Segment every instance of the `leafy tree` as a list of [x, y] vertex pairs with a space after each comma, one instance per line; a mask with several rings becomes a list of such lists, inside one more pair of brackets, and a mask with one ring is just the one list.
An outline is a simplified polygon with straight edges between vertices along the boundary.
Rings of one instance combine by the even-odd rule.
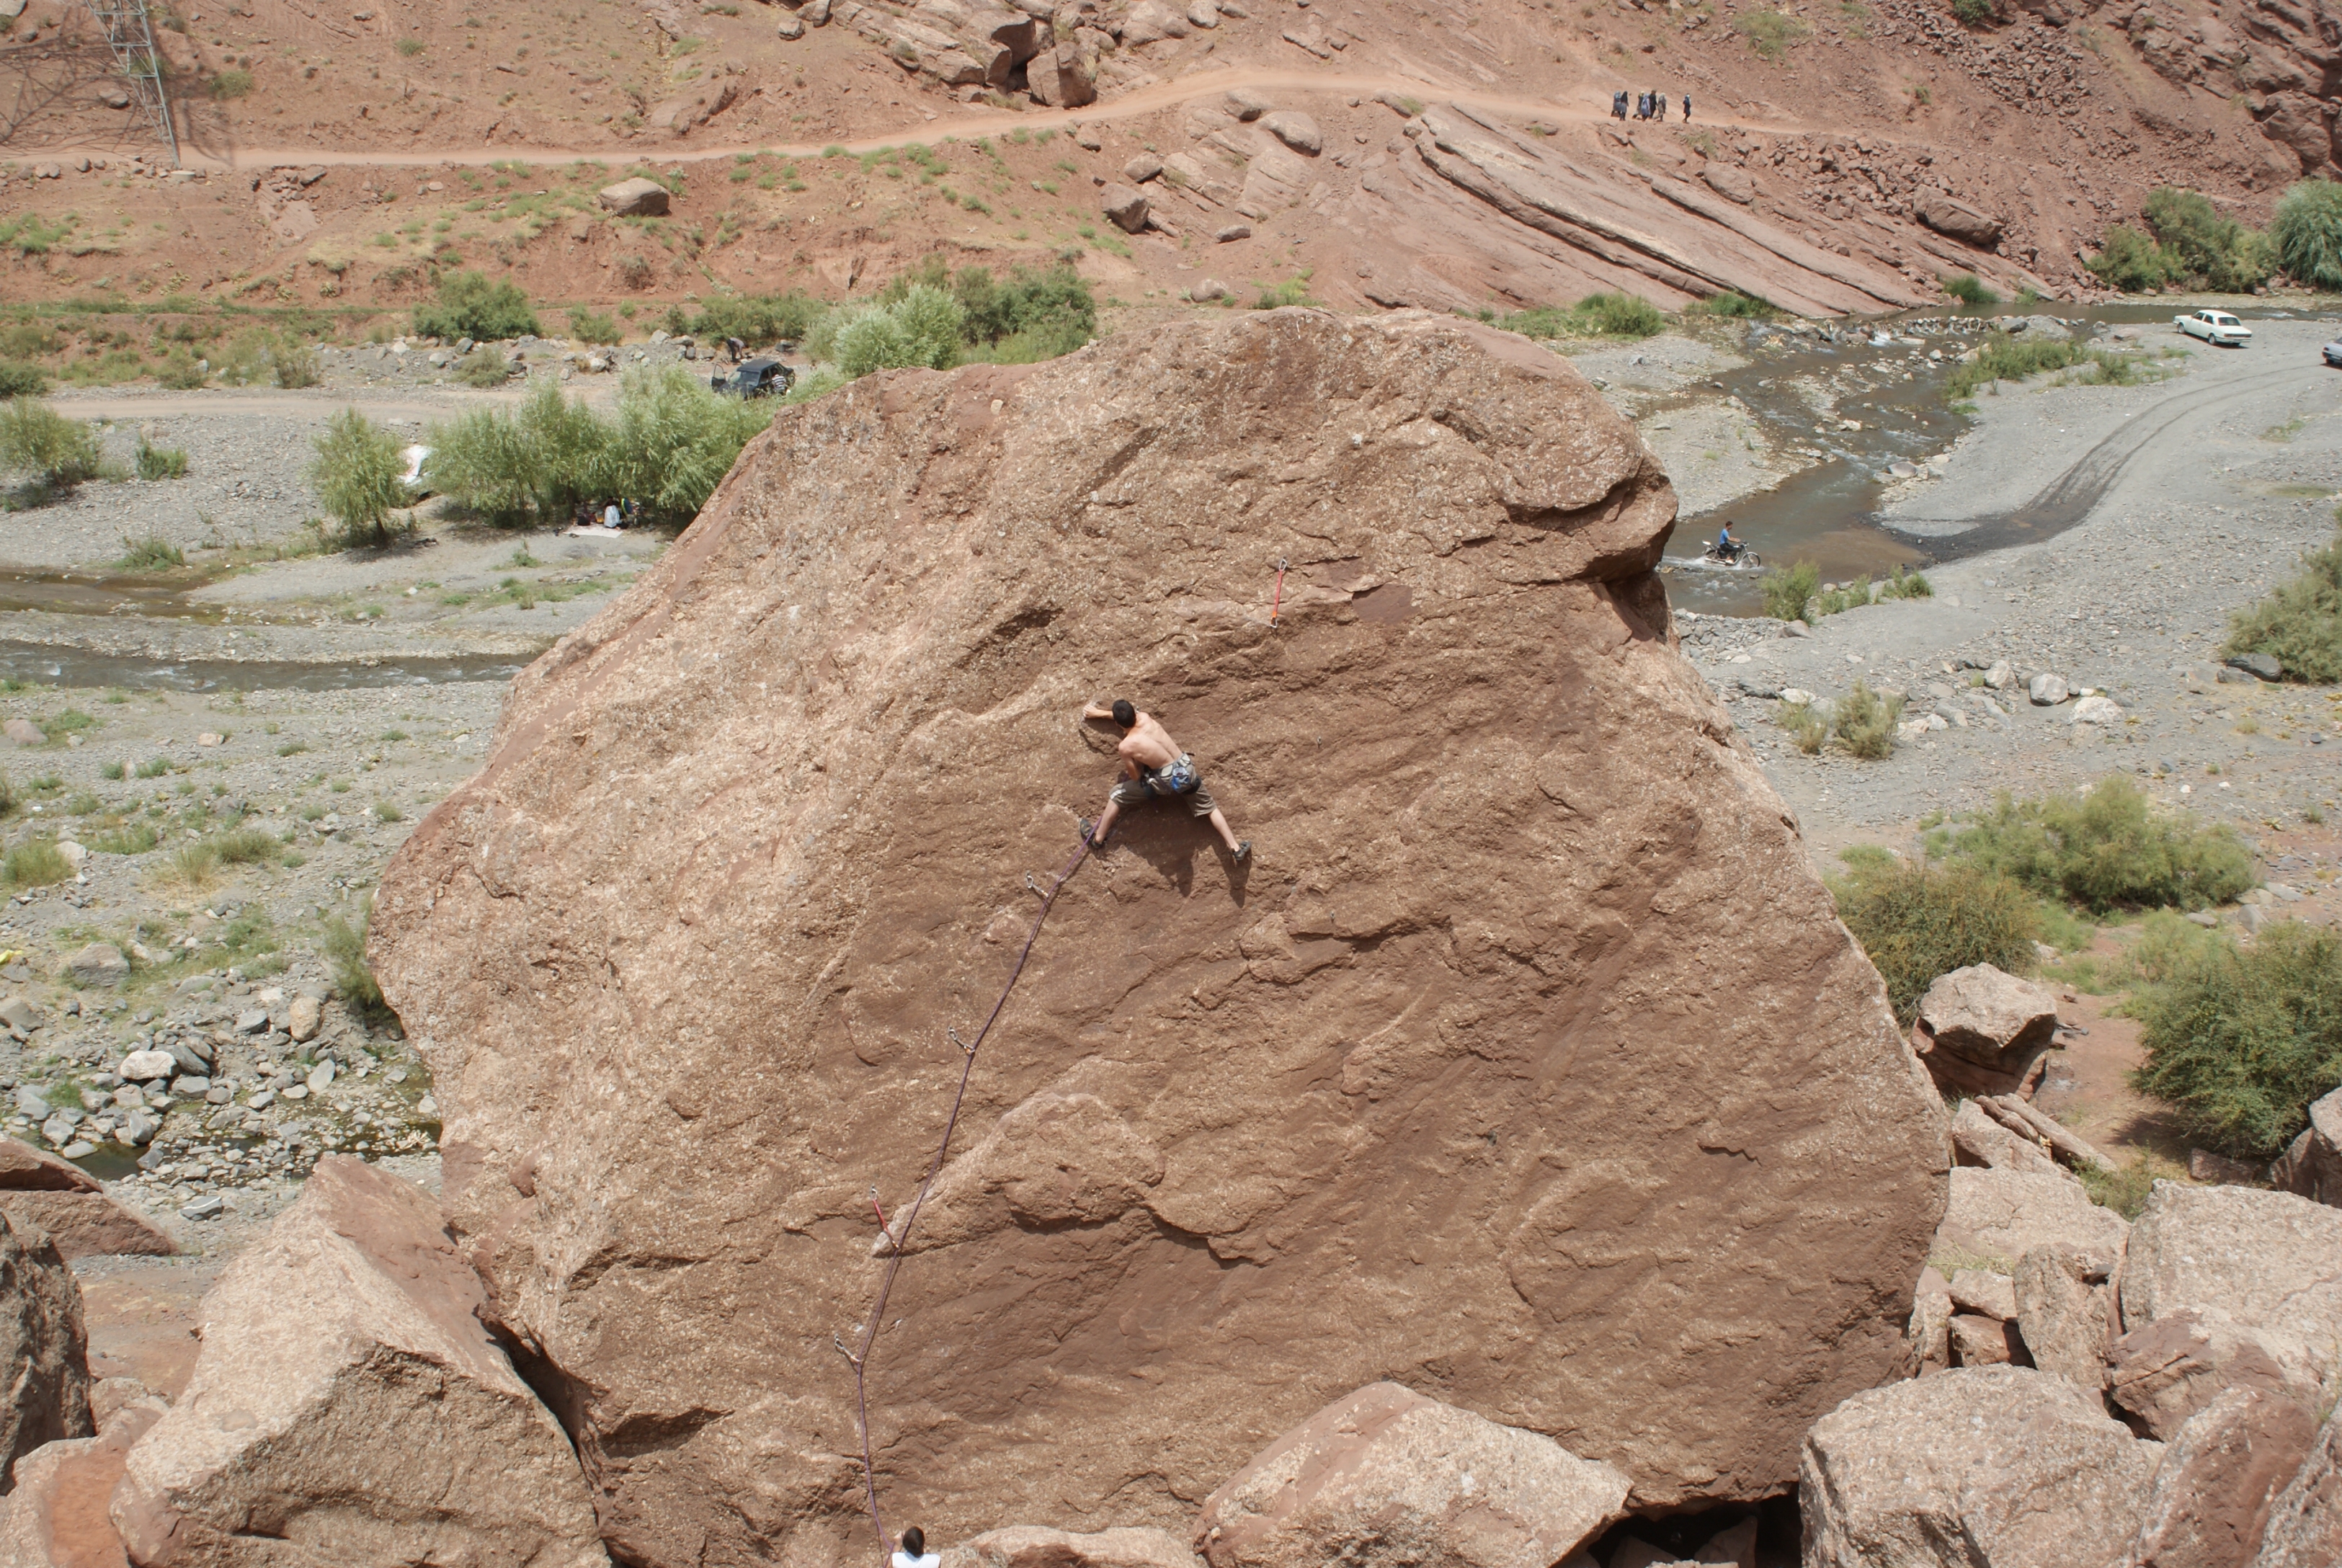
[[2141, 1020], [2147, 1063], [2132, 1075], [2135, 1086], [2177, 1107], [2195, 1139], [2239, 1159], [2273, 1159], [2304, 1128], [2309, 1104], [2342, 1084], [2342, 941], [2333, 933], [2287, 921], [2263, 929], [2249, 949], [2225, 939], [2181, 952], [2167, 972], [2134, 999], [2131, 1009]]
[[896, 303], [874, 305], [858, 313], [839, 328], [836, 340], [836, 361], [848, 377], [857, 377], [880, 369], [915, 367], [946, 369], [958, 361], [966, 314], [959, 303], [946, 292], [925, 283], [908, 288]]
[[403, 479], [405, 464], [397, 438], [376, 427], [353, 407], [334, 417], [325, 433], [314, 439], [317, 457], [309, 469], [308, 479], [326, 511], [339, 524], [345, 548], [365, 541], [378, 546], [389, 544], [392, 514], [411, 502]]
[[2262, 235], [2221, 215], [2208, 199], [2198, 192], [2166, 186], [2152, 190], [2143, 205], [2144, 216], [2176, 274], [2221, 292], [2247, 292], [2265, 282], [2270, 270], [2269, 247]]
[[508, 279], [492, 282], [479, 272], [466, 270], [441, 280], [436, 303], [415, 309], [412, 322], [416, 334], [453, 340], [467, 337], [482, 342], [538, 335], [540, 325], [523, 292]]
[[2269, 233], [2284, 272], [2297, 283], [2325, 290], [2342, 290], [2342, 186], [2323, 179], [2296, 183], [2277, 204]]

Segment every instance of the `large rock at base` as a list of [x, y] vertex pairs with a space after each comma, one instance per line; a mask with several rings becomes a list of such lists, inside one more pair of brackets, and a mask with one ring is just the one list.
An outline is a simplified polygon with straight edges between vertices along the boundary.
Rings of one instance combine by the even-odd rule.
[[2247, 1388], [2308, 1403], [2317, 1397], [2323, 1369], [2305, 1360], [2298, 1347], [2280, 1333], [2264, 1334], [2215, 1309], [2180, 1308], [2123, 1335], [2109, 1347], [2108, 1396], [2152, 1436], [2165, 1439], [2228, 1389]]
[[1106, 185], [1099, 194], [1100, 209], [1105, 215], [1126, 232], [1137, 233], [1146, 226], [1149, 215], [1149, 201], [1146, 195], [1135, 187], [1116, 183]]
[[564, 1432], [516, 1373], [477, 1318], [481, 1286], [447, 1240], [432, 1198], [415, 1186], [351, 1158], [327, 1156], [265, 1238], [238, 1255], [203, 1300], [203, 1344], [185, 1393], [132, 1449], [110, 1513], [132, 1561], [145, 1568], [185, 1563], [255, 1568], [310, 1560], [352, 1568], [445, 1562], [606, 1568], [590, 1498]]
[[[1231, 867], [1186, 814], [1146, 808], [1066, 885], [975, 1072], [948, 1164], [892, 1293], [868, 1386], [883, 1491], [916, 1482], [922, 1523], [947, 1541], [1013, 1518], [1173, 1528], [1250, 1453], [1336, 1397], [1386, 1376], [1616, 1465], [1659, 1508], [1777, 1492], [1813, 1418], [1898, 1369], [1910, 1293], [1944, 1199], [1941, 1113], [1780, 804], [1699, 676], [1669, 646], [1655, 565], [1674, 503], [1650, 456], [1566, 362], [1515, 336], [1423, 314], [1365, 319], [1294, 309], [1121, 334], [1042, 365], [883, 374], [779, 415], [658, 568], [517, 680], [488, 770], [443, 802], [400, 849], [376, 900], [371, 957], [435, 1073], [452, 1218], [492, 1283], [493, 1310], [564, 1388], [616, 1552], [639, 1560], [819, 1556], [852, 1527], [808, 1501], [854, 1487], [855, 1383], [830, 1342], [869, 1313], [879, 1278], [869, 1188], [898, 1214], [939, 1141], [962, 1037], [1000, 996], [1036, 909], [1024, 874], [1064, 866], [1116, 767], [1083, 703], [1123, 692], [1159, 709], [1260, 859]], [[1266, 624], [1277, 554], [1292, 558], [1277, 627]]]
[[1940, 1088], [1949, 1094], [2027, 1093], [2038, 1079], [2043, 1057], [2053, 1043], [2057, 1018], [2056, 996], [2047, 989], [1986, 964], [1957, 969], [1937, 978], [1920, 1000], [1913, 1041]]
[[61, 979], [81, 986], [111, 987], [121, 985], [128, 977], [130, 970], [128, 960], [119, 948], [105, 943], [92, 943], [75, 951], [61, 963], [58, 973]]
[[604, 211], [621, 216], [664, 216], [669, 210], [670, 194], [665, 185], [648, 178], [635, 177], [604, 187], [598, 192], [597, 199]]
[[1914, 213], [1927, 227], [1967, 245], [1981, 248], [1990, 248], [1997, 243], [2003, 231], [2001, 221], [1938, 191], [1920, 194], [1914, 201]]
[[2293, 1194], [2231, 1186], [2198, 1187], [2158, 1180], [2132, 1233], [2120, 1282], [2121, 1316], [2127, 1332], [2184, 1307], [2210, 1308], [2255, 1331], [2282, 1361], [2326, 1373], [2342, 1361], [2342, 1212]]
[[1393, 1384], [1379, 1382], [1336, 1402], [1277, 1440], [1207, 1498], [1195, 1522], [1196, 1546], [1213, 1568], [1314, 1568], [1331, 1563], [1394, 1560], [1429, 1568], [1549, 1568], [1623, 1515], [1628, 1479], [1610, 1466], [1580, 1459], [1546, 1437], [1501, 1425]]
[[2033, 1247], [2020, 1258], [2013, 1281], [2017, 1319], [2024, 1343], [2036, 1367], [2065, 1376], [2087, 1391], [2101, 1391], [2107, 1382], [2107, 1351], [2116, 1315], [2110, 1261], [2067, 1243]]
[[2187, 1422], [2167, 1443], [2127, 1568], [2247, 1568], [2261, 1546], [2274, 1499], [2301, 1467], [2317, 1434], [2317, 1421], [2307, 1407], [2294, 1400], [2256, 1390], [2230, 1389]]
[[47, 1443], [92, 1435], [85, 1335], [80, 1287], [49, 1238], [36, 1227], [0, 1213], [0, 1491], [7, 1490], [9, 1471], [18, 1459]]
[[1938, 1267], [1982, 1266], [2012, 1273], [2017, 1263], [2036, 1246], [2067, 1243], [2108, 1266], [2122, 1255], [2130, 1226], [2118, 1213], [2091, 1203], [2082, 1185], [2067, 1175], [1963, 1167], [1950, 1173], [1950, 1200], [1933, 1250]]
[[1011, 1526], [987, 1532], [943, 1550], [941, 1568], [1203, 1568], [1202, 1563], [1181, 1538], [1163, 1530], [1145, 1527], [1118, 1527], [1085, 1534], [1041, 1526]]
[[2163, 1445], [2136, 1439], [2090, 1396], [2064, 1378], [2017, 1366], [1956, 1370], [1857, 1394], [1815, 1425], [1805, 1443], [1798, 1493], [1804, 1533], [1803, 1568], [2114, 1568], [2137, 1532]]
[[2274, 1187], [2330, 1206], [2342, 1207], [2342, 1088], [2314, 1101], [2309, 1109], [2309, 1123], [2269, 1172]]
[[2342, 1411], [2327, 1415], [2305, 1462], [2269, 1507], [2260, 1553], [2254, 1559], [2253, 1568], [2331, 1568], [2342, 1560]]
[[128, 1451], [168, 1408], [161, 1399], [149, 1395], [134, 1400], [101, 1421], [97, 1436], [57, 1441], [42, 1446], [17, 1462], [13, 1472], [14, 1489], [0, 1505], [0, 1563], [14, 1568], [122, 1568], [126, 1563], [120, 1540], [107, 1513], [107, 1503], [122, 1475]]
[[172, 1255], [178, 1250], [174, 1241], [148, 1221], [115, 1202], [98, 1181], [76, 1166], [18, 1140], [0, 1137], [0, 1209], [20, 1222], [29, 1222], [47, 1233], [63, 1259], [109, 1254]]

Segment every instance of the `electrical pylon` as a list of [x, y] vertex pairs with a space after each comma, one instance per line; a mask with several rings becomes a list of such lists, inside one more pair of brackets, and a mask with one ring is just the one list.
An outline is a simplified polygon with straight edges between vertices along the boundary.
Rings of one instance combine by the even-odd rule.
[[175, 166], [180, 164], [181, 155], [162, 80], [161, 64], [154, 41], [146, 0], [88, 0], [90, 10], [105, 32], [110, 48], [136, 111], [170, 150]]

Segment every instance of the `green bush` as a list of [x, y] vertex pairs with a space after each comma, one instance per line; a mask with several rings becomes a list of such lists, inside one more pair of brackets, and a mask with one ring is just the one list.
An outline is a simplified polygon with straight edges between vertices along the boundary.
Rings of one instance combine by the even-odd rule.
[[1910, 599], [1932, 597], [1932, 586], [1923, 574], [1907, 571], [1898, 564], [1891, 572], [1889, 579], [1878, 587], [1878, 598], [1883, 599]]
[[1947, 294], [1965, 304], [1975, 307], [1997, 304], [2000, 296], [1974, 275], [1957, 275], [1942, 277], [1940, 281]]
[[593, 493], [638, 500], [647, 522], [680, 526], [690, 522], [729, 471], [747, 441], [765, 429], [776, 411], [769, 400], [746, 400], [715, 394], [704, 381], [679, 365], [658, 370], [632, 372], [624, 381]]
[[398, 439], [374, 425], [354, 407], [334, 417], [325, 433], [314, 439], [317, 457], [307, 476], [326, 511], [339, 525], [341, 545], [345, 548], [363, 544], [385, 546], [390, 541], [392, 514], [411, 504], [403, 478], [406, 465]]
[[1724, 318], [1758, 320], [1772, 320], [1779, 313], [1762, 299], [1726, 290], [1699, 302], [1687, 311]]
[[2321, 290], [2342, 291], [2342, 186], [2321, 179], [2298, 182], [2277, 203], [2268, 234], [2281, 267], [2295, 282]]
[[1848, 694], [1836, 702], [1830, 729], [1848, 754], [1862, 760], [1881, 760], [1892, 755], [1895, 732], [1905, 702], [1901, 696], [1884, 696], [1871, 690], [1865, 682], [1857, 680]]
[[616, 345], [622, 341], [625, 331], [618, 320], [608, 313], [596, 313], [589, 308], [580, 307], [570, 312], [568, 316], [572, 337], [590, 345]]
[[913, 286], [896, 304], [874, 304], [856, 313], [838, 328], [835, 340], [836, 362], [846, 376], [856, 378], [881, 369], [912, 367], [944, 369], [957, 362], [966, 312], [949, 294], [924, 284]]
[[1828, 738], [1829, 729], [1827, 723], [1807, 704], [1782, 703], [1777, 712], [1777, 721], [1803, 754], [1809, 755], [1819, 754]]
[[1785, 621], [1807, 620], [1820, 581], [1817, 564], [1801, 561], [1787, 568], [1769, 568], [1760, 582], [1767, 615]]
[[2303, 569], [2259, 603], [2233, 615], [2225, 652], [2232, 655], [2251, 653], [2265, 654], [2280, 660], [2287, 679], [2324, 684], [2342, 683], [2342, 534], [2333, 541], [2304, 558]]
[[1897, 1018], [1907, 1025], [1914, 1021], [1918, 1001], [1935, 979], [1957, 968], [1987, 963], [2013, 974], [2028, 974], [2034, 965], [2037, 923], [2037, 906], [2022, 887], [2005, 875], [1968, 867], [1906, 863], [1884, 856], [1857, 864], [1847, 874], [1831, 882], [1839, 917], [1860, 943], [1885, 981]]
[[1493, 320], [1495, 325], [1536, 339], [1592, 336], [1642, 337], [1653, 336], [1666, 328], [1666, 317], [1656, 307], [1642, 298], [1620, 294], [1594, 294], [1567, 307], [1540, 306]]
[[187, 454], [184, 449], [163, 449], [153, 447], [143, 435], [136, 451], [135, 470], [141, 479], [148, 481], [184, 477], [187, 471]]
[[1807, 24], [1774, 10], [1765, 9], [1746, 14], [1735, 20], [1734, 28], [1746, 38], [1755, 53], [1767, 61], [1778, 61], [1788, 48], [1803, 39], [1811, 31]]
[[287, 341], [273, 346], [268, 355], [273, 379], [279, 387], [289, 389], [305, 388], [319, 385], [322, 379], [321, 362], [314, 348]]
[[135, 572], [156, 572], [185, 565], [184, 551], [158, 534], [151, 534], [143, 539], [134, 540], [125, 534], [123, 540], [125, 552], [117, 564], [124, 570]]
[[275, 858], [285, 846], [275, 835], [260, 827], [239, 827], [213, 835], [206, 843], [215, 860], [221, 864], [235, 864], [266, 863]]
[[88, 423], [62, 416], [36, 399], [19, 395], [0, 405], [0, 468], [22, 474], [42, 489], [63, 490], [95, 477], [99, 474], [102, 454], [94, 428]]
[[2263, 235], [2222, 215], [2198, 192], [2165, 186], [2151, 191], [2142, 206], [2145, 220], [2156, 237], [2169, 276], [2220, 292], [2244, 293], [2265, 283], [2272, 267], [2271, 247]]
[[474, 410], [447, 425], [434, 426], [427, 435], [429, 476], [436, 489], [496, 523], [505, 524], [553, 524], [564, 519], [575, 504], [597, 494], [607, 457], [607, 433], [583, 403], [565, 399], [555, 383], [542, 383], [515, 414], [501, 410]]
[[688, 329], [698, 336], [718, 339], [736, 336], [752, 347], [763, 347], [782, 340], [803, 342], [831, 310], [826, 303], [796, 291], [778, 295], [717, 295], [702, 302], [698, 313], [688, 321]]
[[48, 377], [39, 366], [17, 360], [0, 360], [0, 398], [13, 398], [20, 396], [36, 396], [48, 391]]
[[2144, 293], [2157, 290], [2174, 278], [2171, 264], [2153, 240], [2138, 231], [2118, 225], [2109, 229], [2098, 255], [2085, 265], [2107, 286], [2127, 293]]
[[323, 923], [321, 948], [333, 972], [336, 992], [345, 1005], [368, 1015], [377, 1015], [387, 1011], [383, 994], [365, 958], [365, 924], [355, 928], [340, 916], [331, 916]]
[[[1953, 365], [1942, 387], [1947, 399], [1964, 398], [1989, 382], [2000, 380], [2019, 381], [2047, 371], [2064, 369], [2092, 360], [2093, 352], [2071, 339], [2019, 339], [1998, 332], [1990, 334], [1979, 347], [1977, 360]], [[2100, 353], [2098, 359], [2113, 357]]]
[[9, 848], [0, 864], [0, 878], [13, 887], [44, 886], [69, 880], [74, 873], [52, 839], [33, 837]]
[[2042, 895], [2062, 897], [2090, 909], [2177, 907], [2190, 910], [2234, 899], [2257, 880], [2250, 854], [2224, 824], [2200, 827], [2155, 811], [2147, 798], [2124, 775], [2111, 775], [2083, 796], [2061, 794], [2018, 804], [2004, 792], [1994, 807], [1964, 824], [1936, 830], [1930, 848], [1968, 864], [2007, 874]]
[[1030, 363], [1062, 355], [1084, 345], [1096, 335], [1096, 307], [1091, 287], [1067, 265], [1042, 271], [1020, 267], [997, 283], [986, 267], [966, 267], [953, 279], [952, 293], [964, 310], [962, 335], [971, 351], [963, 357], [1001, 364]]
[[441, 280], [436, 303], [420, 307], [413, 314], [415, 332], [452, 341], [465, 337], [485, 341], [538, 335], [540, 325], [523, 292], [507, 279], [492, 282], [477, 271], [463, 271]]
[[2237, 1159], [2272, 1160], [2306, 1126], [2308, 1104], [2342, 1084], [2342, 935], [2287, 921], [2264, 928], [2248, 949], [2224, 941], [2138, 993], [2130, 1005], [2140, 1021], [2147, 1062], [2132, 1074], [2134, 1086], [2177, 1108], [2194, 1141]]
[[254, 88], [254, 77], [248, 70], [238, 68], [229, 68], [219, 71], [209, 85], [212, 96], [224, 101], [237, 99], [248, 95]]

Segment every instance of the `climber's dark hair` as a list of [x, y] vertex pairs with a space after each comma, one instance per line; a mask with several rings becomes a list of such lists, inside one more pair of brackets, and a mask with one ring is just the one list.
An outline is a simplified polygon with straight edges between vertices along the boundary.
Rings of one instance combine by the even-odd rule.
[[1111, 710], [1114, 720], [1119, 726], [1127, 729], [1135, 726], [1137, 715], [1135, 706], [1128, 700], [1117, 699], [1113, 703]]
[[914, 1524], [904, 1531], [901, 1537], [901, 1548], [905, 1553], [914, 1559], [924, 1556], [926, 1543], [923, 1529]]

